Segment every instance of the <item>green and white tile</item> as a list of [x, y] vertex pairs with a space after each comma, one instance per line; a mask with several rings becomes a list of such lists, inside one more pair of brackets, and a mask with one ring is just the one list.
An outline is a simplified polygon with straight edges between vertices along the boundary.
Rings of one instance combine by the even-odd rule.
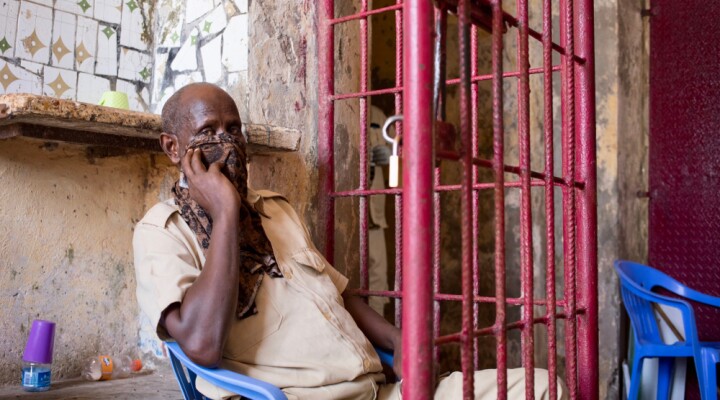
[[92, 17], [94, 13], [94, 0], [56, 0], [55, 5], [55, 9], [89, 17]]
[[201, 17], [205, 15], [209, 12], [214, 8], [215, 4], [212, 0], [194, 0], [186, 2], [185, 15], [185, 20], [189, 23], [193, 22]]
[[97, 49], [95, 73], [99, 75], [113, 76], [117, 76], [118, 66], [117, 33], [115, 29], [108, 25], [99, 24], [97, 35]]
[[52, 37], [51, 33], [53, 24], [52, 13], [52, 9], [39, 5], [27, 2], [21, 2], [20, 9], [17, 33], [15, 41], [15, 57], [37, 62], [48, 64], [50, 59], [50, 49]]
[[148, 112], [149, 96], [147, 89], [143, 85], [139, 91], [136, 83], [118, 79], [116, 83], [116, 90], [127, 94], [128, 98], [129, 108], [134, 111], [144, 112]]
[[[144, 18], [149, 16], [149, 2], [139, 2], [139, 0], [124, 0], [120, 33], [120, 42], [121, 46], [131, 47], [143, 51], [150, 49], [148, 44], [151, 39], [152, 32], [145, 33], [143, 25], [147, 25], [149, 30], [152, 23], [144, 23]], [[144, 4], [144, 8], [140, 9], [142, 4]]]
[[227, 25], [227, 18], [225, 10], [222, 5], [217, 7], [210, 13], [208, 15], [201, 19], [197, 26], [199, 30], [202, 37], [212, 35], [223, 30]]
[[152, 73], [152, 58], [147, 54], [134, 50], [126, 48], [121, 48], [118, 73], [118, 77], [132, 81], [141, 81], [149, 84]]
[[0, 1], [0, 56], [9, 57], [14, 57], [16, 42], [15, 43], [17, 25], [19, 8], [19, 1], [15, 0], [6, 0], [4, 1]]
[[198, 32], [196, 28], [194, 28], [189, 35], [171, 63], [171, 69], [178, 72], [183, 71], [192, 71], [196, 70], [198, 66], [197, 61], [197, 44]]

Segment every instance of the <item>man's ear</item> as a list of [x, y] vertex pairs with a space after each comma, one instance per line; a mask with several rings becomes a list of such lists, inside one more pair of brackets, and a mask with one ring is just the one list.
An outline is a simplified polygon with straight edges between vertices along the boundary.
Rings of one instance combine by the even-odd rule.
[[176, 165], [180, 163], [179, 144], [176, 136], [173, 134], [162, 132], [160, 135], [160, 145], [164, 152], [170, 159], [172, 163]]

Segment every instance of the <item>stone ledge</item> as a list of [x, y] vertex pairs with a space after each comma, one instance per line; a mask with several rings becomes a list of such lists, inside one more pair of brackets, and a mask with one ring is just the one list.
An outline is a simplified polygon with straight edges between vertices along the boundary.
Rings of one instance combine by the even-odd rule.
[[[162, 130], [160, 115], [130, 111], [50, 97], [25, 94], [0, 95], [0, 140], [15, 137], [25, 137], [71, 143], [141, 149], [149, 151], [160, 152], [158, 138]], [[248, 153], [255, 154], [297, 151], [302, 133], [296, 130], [268, 125], [247, 123], [243, 125], [248, 137]]]

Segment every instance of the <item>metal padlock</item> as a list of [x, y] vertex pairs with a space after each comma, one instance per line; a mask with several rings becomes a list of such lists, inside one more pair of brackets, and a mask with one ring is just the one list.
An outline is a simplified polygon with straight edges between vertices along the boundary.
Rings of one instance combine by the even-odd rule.
[[395, 115], [388, 118], [384, 124], [382, 132], [384, 140], [392, 144], [392, 153], [389, 159], [389, 179], [388, 186], [392, 188], [398, 187], [399, 181], [399, 166], [400, 162], [398, 152], [400, 138], [396, 134], [395, 138], [390, 137], [388, 133], [388, 128], [395, 122], [403, 119], [403, 115]]

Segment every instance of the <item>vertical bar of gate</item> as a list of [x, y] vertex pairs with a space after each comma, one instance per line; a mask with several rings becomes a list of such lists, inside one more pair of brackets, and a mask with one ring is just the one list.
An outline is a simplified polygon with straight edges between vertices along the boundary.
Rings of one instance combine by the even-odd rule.
[[[395, 195], [395, 279], [394, 290], [398, 292], [402, 290], [402, 272], [403, 268], [402, 251], [402, 209], [402, 195]], [[395, 56], [396, 62], [396, 67], [395, 88], [403, 88], [403, 14], [402, 9], [398, 9], [395, 12], [396, 37], [395, 35], [396, 52]], [[397, 298], [395, 302], [395, 322], [398, 327], [402, 327], [402, 302], [401, 298]], [[395, 95], [395, 114], [402, 114], [403, 106], [402, 94], [399, 90]], [[395, 130], [398, 140], [403, 137], [403, 128], [402, 121], [398, 121], [395, 126]], [[397, 0], [395, 4], [401, 4], [403, 0]], [[401, 147], [398, 151], [402, 151]]]
[[[365, 194], [359, 197], [359, 217], [360, 221], [359, 226], [360, 268], [360, 288], [366, 291], [369, 287], [368, 254], [368, 230], [369, 226], [368, 203], [368, 198]], [[359, 149], [360, 153], [359, 190], [365, 190], [368, 188], [368, 168], [367, 161], [368, 157], [367, 136], [367, 97], [359, 97], [360, 131]], [[366, 93], [368, 89], [368, 26], [367, 15], [359, 20], [360, 26], [360, 92]], [[368, 8], [368, 0], [361, 0], [361, 13], [367, 12]]]
[[459, 100], [460, 130], [462, 147], [460, 151], [462, 159], [461, 196], [461, 208], [462, 274], [462, 306], [461, 365], [463, 376], [463, 391], [464, 399], [472, 399], [474, 391], [473, 372], [473, 347], [474, 339], [473, 330], [473, 282], [472, 261], [474, 240], [472, 236], [473, 170], [472, 132], [471, 128], [470, 93], [471, 76], [470, 65], [470, 7], [469, 0], [460, 0], [458, 4], [459, 71], [460, 80], [459, 93]]
[[549, 391], [549, 398], [557, 399], [557, 367], [556, 320], [555, 237], [554, 184], [553, 180], [554, 174], [554, 160], [553, 99], [552, 52], [552, 7], [551, 0], [543, 0], [542, 11], [543, 77], [544, 139], [545, 164], [544, 168], [545, 178], [545, 214], [546, 236], [546, 313], [548, 357]]
[[494, 326], [496, 341], [498, 399], [503, 400], [507, 399], [507, 338], [505, 326], [506, 322], [505, 271], [505, 251], [504, 172], [504, 133], [503, 110], [503, 62], [502, 58], [503, 46], [503, 13], [501, 0], [492, 0], [492, 70], [493, 78], [492, 82], [493, 100], [493, 156], [494, 188], [495, 236], [495, 280], [496, 302], [496, 318]]
[[573, 0], [560, 0], [560, 28], [561, 44], [565, 49], [565, 53], [561, 56], [562, 62], [561, 72], [562, 80], [562, 118], [563, 178], [566, 184], [563, 188], [563, 231], [564, 287], [566, 320], [565, 325], [566, 381], [571, 398], [577, 398], [577, 381], [578, 373], [576, 359], [577, 355], [576, 320], [576, 245], [575, 172], [575, 89], [573, 61], [574, 49]]
[[531, 185], [530, 178], [530, 142], [529, 61], [528, 5], [527, 0], [516, 0], [516, 7], [518, 22], [517, 50], [518, 86], [518, 136], [521, 191], [520, 220], [520, 244], [521, 288], [523, 303], [522, 314], [523, 326], [521, 339], [522, 349], [522, 362], [525, 369], [525, 391], [527, 399], [532, 399], [534, 395], [534, 349], [533, 298], [534, 294], [532, 240]]
[[580, 181], [584, 182], [584, 188], [578, 197], [578, 253], [577, 258], [580, 287], [578, 301], [584, 312], [578, 321], [578, 339], [582, 344], [578, 350], [578, 368], [581, 372], [578, 377], [578, 385], [581, 399], [596, 400], [598, 397], [598, 286], [597, 257], [597, 229], [596, 168], [595, 107], [593, 5], [593, 0], [579, 0], [577, 6], [576, 20], [577, 24], [577, 53], [584, 61], [576, 66], [576, 70], [578, 84], [575, 89], [579, 100], [577, 106], [578, 169], [577, 173]]
[[405, 88], [403, 107], [406, 132], [403, 142], [403, 203], [403, 287], [402, 338], [405, 357], [402, 361], [403, 377], [407, 383], [403, 387], [403, 397], [414, 400], [432, 399], [434, 383], [432, 356], [433, 343], [432, 326], [432, 246], [427, 245], [432, 241], [433, 217], [433, 120], [432, 113], [433, 79], [433, 3], [425, 0], [406, 0], [404, 10], [404, 76], [409, 84]]
[[[473, 252], [472, 256], [473, 262], [472, 268], [473, 290], [473, 295], [479, 295], [479, 277], [480, 273], [479, 264], [479, 237], [479, 190], [473, 190], [472, 195], [472, 221]], [[478, 110], [479, 92], [478, 83], [476, 82], [471, 84], [471, 121], [472, 141], [471, 145], [473, 158], [479, 157], [478, 118]], [[478, 74], [478, 27], [473, 24], [471, 28], [470, 74], [474, 77]], [[479, 341], [476, 335], [473, 340], [473, 370], [479, 370]], [[479, 330], [479, 304], [474, 301], [473, 308], [473, 331]], [[473, 162], [472, 169], [472, 184], [475, 185], [478, 181], [478, 167]]]
[[334, 15], [334, 0], [322, 0], [319, 5], [318, 16], [318, 78], [319, 82], [318, 129], [319, 213], [318, 227], [321, 231], [324, 227], [324, 253], [330, 264], [334, 263], [334, 201], [331, 195], [334, 191], [334, 103], [332, 99], [334, 92], [334, 27], [330, 22]]

